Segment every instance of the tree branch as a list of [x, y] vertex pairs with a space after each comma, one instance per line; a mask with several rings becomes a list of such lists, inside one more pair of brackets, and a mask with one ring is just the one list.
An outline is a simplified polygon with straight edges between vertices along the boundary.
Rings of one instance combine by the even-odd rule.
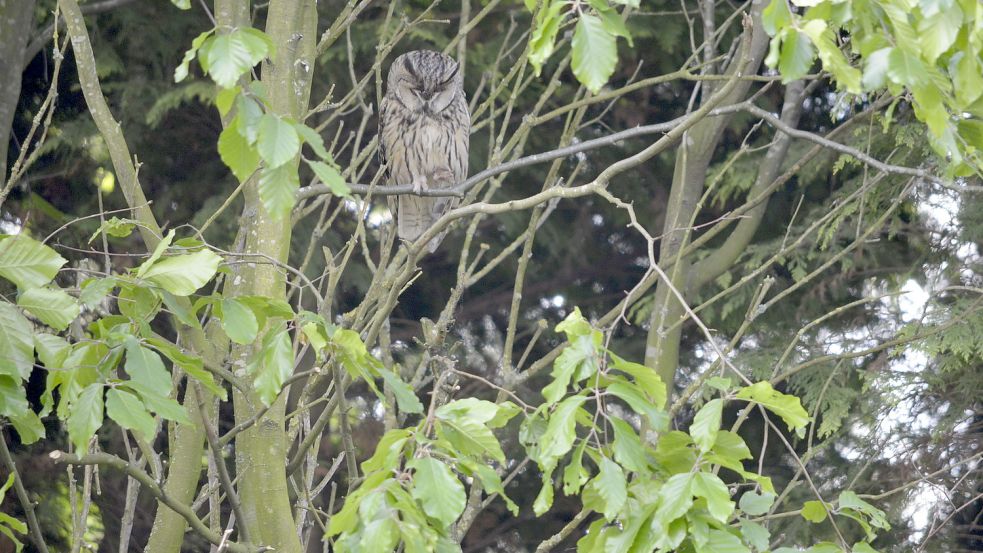
[[43, 553], [48, 553], [48, 549], [42, 534], [40, 525], [36, 516], [34, 505], [23, 485], [22, 480], [7, 446], [6, 441], [6, 435], [4, 432], [0, 437], [0, 457], [9, 472], [14, 475], [14, 488], [20, 502], [25, 512], [32, 540], [37, 548]]
[[[91, 453], [80, 457], [76, 455], [60, 451], [53, 451], [48, 455], [54, 462], [60, 464], [109, 466], [124, 473], [136, 480], [160, 502], [179, 514], [185, 519], [191, 528], [210, 542], [217, 545], [223, 542], [223, 536], [209, 529], [197, 516], [189, 506], [177, 501], [165, 492], [151, 476], [134, 465], [118, 457], [105, 453]], [[269, 551], [266, 547], [255, 548], [239, 543], [224, 541], [225, 547], [233, 553], [253, 553], [257, 551]]]
[[[23, 66], [22, 71], [41, 51], [53, 37], [55, 28], [55, 23], [50, 24], [36, 36], [32, 39], [25, 50], [25, 54], [23, 58]], [[135, 2], [137, 0], [104, 0], [101, 2], [86, 4], [80, 7], [83, 15], [91, 15], [106, 12]], [[56, 23], [60, 26], [65, 24], [60, 18]]]

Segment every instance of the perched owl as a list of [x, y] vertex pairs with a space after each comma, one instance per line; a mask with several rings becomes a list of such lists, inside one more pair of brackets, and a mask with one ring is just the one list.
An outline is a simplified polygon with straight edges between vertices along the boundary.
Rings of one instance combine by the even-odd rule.
[[[388, 76], [386, 93], [380, 105], [379, 153], [383, 162], [387, 164], [387, 184], [412, 184], [417, 193], [423, 190], [450, 187], [467, 177], [470, 127], [470, 116], [458, 63], [448, 56], [434, 51], [421, 50], [404, 53], [392, 63]], [[453, 197], [424, 197], [413, 195], [401, 195], [391, 206], [395, 206], [398, 236], [407, 241], [415, 240], [457, 202]], [[434, 238], [428, 245], [431, 252], [436, 250], [443, 235]]]

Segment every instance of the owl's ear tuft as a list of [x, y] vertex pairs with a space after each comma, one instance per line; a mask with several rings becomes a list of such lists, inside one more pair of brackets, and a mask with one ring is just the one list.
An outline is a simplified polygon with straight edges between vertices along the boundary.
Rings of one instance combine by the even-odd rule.
[[411, 76], [415, 79], [419, 80], [419, 75], [417, 72], [412, 60], [412, 56], [406, 55], [403, 58], [403, 66]]
[[460, 69], [460, 63], [455, 61], [449, 74], [440, 84], [441, 86], [445, 86], [454, 80], [458, 73]]

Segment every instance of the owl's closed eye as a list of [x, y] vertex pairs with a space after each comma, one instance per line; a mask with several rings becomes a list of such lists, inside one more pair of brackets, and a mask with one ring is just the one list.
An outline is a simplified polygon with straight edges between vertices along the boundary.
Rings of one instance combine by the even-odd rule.
[[422, 51], [412, 53], [418, 55], [404, 55], [390, 68], [389, 85], [396, 97], [407, 109], [424, 111], [433, 114], [443, 112], [452, 102], [462, 87], [458, 63], [443, 55], [435, 52]]

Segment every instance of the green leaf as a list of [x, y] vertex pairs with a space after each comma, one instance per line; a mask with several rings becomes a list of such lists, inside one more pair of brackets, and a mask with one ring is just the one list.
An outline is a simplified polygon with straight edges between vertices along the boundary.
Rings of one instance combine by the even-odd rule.
[[12, 236], [0, 236], [0, 275], [14, 283], [21, 290], [43, 286], [51, 281], [60, 269], [67, 261], [51, 248], [27, 236], [21, 234]]
[[14, 306], [6, 302], [0, 302], [0, 375], [7, 375], [25, 381], [29, 376], [33, 367], [34, 357], [34, 341], [32, 335], [32, 325]]
[[740, 526], [741, 534], [745, 543], [749, 545], [760, 552], [764, 552], [768, 550], [771, 536], [770, 532], [767, 528], [760, 524], [752, 521], [744, 520], [740, 520]]
[[894, 47], [887, 47], [875, 51], [865, 58], [865, 64], [862, 82], [863, 88], [870, 91], [879, 89], [885, 86], [888, 74], [889, 62], [889, 56]]
[[[22, 534], [25, 534], [29, 531], [27, 525], [23, 522], [5, 513], [0, 512], [0, 523]], [[2, 499], [15, 480], [14, 474], [10, 473], [5, 484], [0, 490], [0, 499]], [[20, 547], [17, 547], [17, 551], [20, 552]], [[14, 539], [18, 544], [20, 542]]]
[[236, 104], [237, 106], [237, 114], [234, 123], [236, 129], [247, 141], [251, 145], [255, 144], [258, 137], [259, 124], [263, 116], [263, 110], [258, 102], [243, 94], [238, 97]]
[[166, 235], [160, 240], [151, 254], [148, 259], [141, 263], [136, 272], [136, 278], [143, 278], [146, 272], [160, 259], [172, 242], [176, 233], [173, 229], [168, 231]]
[[551, 415], [546, 429], [540, 441], [540, 461], [544, 471], [550, 471], [556, 466], [557, 460], [571, 449], [575, 436], [575, 413], [588, 398], [579, 395], [569, 397], [562, 401]]
[[512, 402], [507, 400], [497, 404], [496, 403], [497, 411], [494, 417], [486, 422], [486, 426], [490, 428], [500, 428], [505, 426], [513, 417], [522, 412], [522, 409]]
[[836, 544], [831, 542], [820, 542], [807, 549], [805, 553], [843, 553], [843, 549]]
[[288, 163], [298, 154], [300, 147], [300, 139], [293, 124], [274, 114], [266, 113], [261, 118], [259, 122], [257, 140], [258, 153], [266, 164], [267, 169], [274, 169]]
[[770, 383], [765, 380], [743, 388], [738, 391], [737, 397], [756, 402], [783, 419], [790, 430], [795, 430], [800, 436], [804, 435], [804, 430], [810, 419], [807, 412], [803, 409], [799, 398], [791, 395], [784, 394], [773, 389]]
[[191, 5], [190, 4], [190, 0], [171, 0], [171, 3], [176, 7], [182, 10], [186, 10], [190, 9]]
[[694, 496], [706, 498], [709, 513], [721, 523], [726, 523], [734, 510], [734, 502], [730, 500], [730, 495], [726, 485], [717, 475], [707, 472], [696, 472], [693, 478], [691, 488]]
[[802, 77], [807, 74], [813, 62], [815, 54], [812, 43], [808, 37], [792, 27], [787, 27], [782, 35], [783, 39], [777, 67], [782, 76], [783, 83], [787, 83]]
[[633, 48], [633, 39], [620, 13], [606, 4], [606, 0], [593, 0], [589, 3], [596, 9], [601, 20], [604, 30], [615, 36], [625, 38], [628, 42], [629, 46]]
[[602, 456], [599, 465], [599, 474], [588, 483], [584, 490], [584, 506], [599, 512], [609, 521], [615, 520], [627, 501], [627, 482], [624, 473], [619, 465], [606, 457]]
[[6, 375], [0, 375], [0, 401], [0, 414], [9, 417], [29, 409], [25, 391], [19, 379]]
[[275, 46], [271, 38], [262, 31], [251, 27], [245, 27], [238, 30], [240, 34], [240, 38], [247, 47], [255, 63], [258, 63], [266, 57], [271, 57], [275, 55]]
[[384, 434], [382, 438], [377, 442], [374, 454], [361, 465], [363, 473], [368, 474], [381, 470], [390, 471], [397, 469], [399, 464], [399, 458], [404, 445], [412, 433], [407, 429], [392, 429]]
[[376, 472], [366, 477], [359, 487], [345, 498], [345, 502], [341, 509], [331, 517], [325, 536], [329, 537], [353, 530], [358, 522], [358, 508], [363, 497], [391, 478], [389, 474], [382, 472]]
[[851, 509], [866, 515], [869, 519], [870, 524], [879, 528], [887, 529], [891, 526], [888, 523], [884, 512], [863, 500], [854, 492], [848, 490], [842, 492], [838, 499], [839, 509]]
[[74, 446], [76, 453], [80, 455], [87, 453], [89, 441], [102, 424], [103, 418], [103, 385], [99, 383], [92, 383], [85, 387], [76, 400], [72, 402], [67, 422], [67, 427], [70, 440]]
[[554, 494], [552, 476], [552, 470], [542, 473], [542, 486], [533, 503], [533, 512], [538, 516], [540, 516], [549, 510], [553, 504]]
[[710, 378], [706, 382], [707, 386], [711, 388], [716, 389], [723, 392], [728, 392], [734, 387], [734, 383], [731, 379], [726, 377], [715, 376]]
[[929, 63], [933, 63], [955, 43], [963, 22], [963, 14], [958, 6], [952, 5], [920, 20], [918, 24], [918, 34], [921, 53]]
[[59, 331], [66, 329], [69, 325], [79, 314], [81, 309], [76, 300], [60, 289], [42, 288], [31, 288], [18, 295], [17, 304], [31, 313], [47, 325]]
[[567, 4], [561, 0], [547, 0], [550, 4], [536, 12], [535, 26], [530, 38], [528, 60], [535, 70], [535, 74], [539, 77], [543, 65], [554, 52], [556, 37], [563, 19], [561, 12]]
[[157, 337], [149, 337], [144, 341], [169, 359], [176, 366], [203, 384], [207, 389], [220, 398], [225, 398], [225, 390], [215, 382], [214, 377], [203, 368], [202, 358], [192, 356], [184, 352], [175, 345], [168, 341]]
[[787, 4], [786, 0], [771, 0], [768, 6], [762, 12], [762, 21], [763, 27], [769, 36], [775, 37], [778, 33], [792, 22], [792, 17]]
[[412, 387], [393, 372], [387, 369], [380, 369], [379, 372], [382, 377], [393, 393], [397, 402], [399, 409], [405, 413], [423, 413], [424, 408]]
[[436, 408], [435, 415], [438, 419], [451, 421], [466, 418], [478, 423], [483, 424], [493, 419], [498, 414], [498, 405], [490, 401], [473, 398], [463, 398], [465, 399], [455, 400]]
[[122, 285], [118, 297], [117, 304], [121, 314], [133, 320], [142, 322], [152, 320], [160, 309], [161, 299], [152, 291], [146, 287], [135, 284], [126, 283]]
[[[596, 372], [596, 351], [592, 337], [588, 334], [571, 338], [570, 343], [561, 353], [554, 362], [554, 367], [551, 374], [553, 381], [543, 389], [543, 395], [547, 401], [547, 405], [552, 405], [558, 401], [566, 394], [566, 390], [572, 379], [576, 382], [575, 377], [575, 372], [581, 372], [589, 376]], [[586, 370], [578, 370], [586, 365]]]
[[105, 278], [94, 278], [86, 279], [82, 284], [79, 299], [82, 304], [87, 307], [93, 307], [101, 303], [106, 296], [114, 289], [117, 284], [116, 278], [111, 277]]
[[[175, 400], [160, 394], [165, 391], [155, 392], [141, 387], [137, 388], [130, 386], [137, 392], [142, 402], [149, 410], [166, 419], [185, 424], [192, 424], [191, 418], [188, 415], [187, 410]], [[169, 393], [171, 390], [165, 390]]]
[[584, 469], [582, 460], [585, 448], [587, 444], [587, 440], [581, 440], [579, 445], [575, 448], [570, 461], [564, 469], [563, 474], [563, 491], [565, 495], [570, 495], [578, 493], [582, 486], [589, 480], [589, 473]]
[[130, 378], [138, 388], [154, 392], [159, 395], [165, 397], [169, 396], [172, 388], [172, 380], [159, 355], [155, 352], [142, 346], [138, 340], [132, 336], [127, 338], [125, 345], [126, 353], [125, 369]]
[[0, 513], [0, 533], [4, 534], [14, 546], [16, 553], [20, 553], [23, 547], [23, 543], [13, 534], [13, 531], [4, 524], [1, 523], [9, 518], [13, 518], [4, 513]]
[[651, 400], [652, 405], [657, 409], [662, 410], [665, 406], [667, 396], [666, 389], [666, 385], [658, 375], [654, 369], [638, 363], [631, 362], [621, 358], [609, 351], [608, 354], [612, 360], [614, 368], [631, 375], [642, 390]]
[[439, 522], [443, 527], [447, 527], [455, 521], [463, 511], [466, 503], [466, 495], [462, 484], [447, 465], [433, 458], [426, 457], [414, 459], [408, 462], [407, 466], [414, 470], [411, 494], [421, 505], [428, 516]]
[[673, 431], [662, 434], [659, 438], [655, 453], [656, 460], [672, 474], [688, 472], [692, 469], [697, 459], [696, 453], [690, 446], [693, 442], [689, 435], [680, 431]]
[[720, 430], [717, 435], [717, 438], [712, 450], [720, 456], [733, 461], [738, 462], [742, 460], [751, 458], [752, 454], [743, 439], [738, 435], [732, 432], [724, 430]]
[[333, 163], [333, 159], [329, 152], [325, 149], [322, 137], [316, 131], [305, 124], [301, 123], [295, 123], [294, 127], [298, 134], [311, 148], [318, 157], [327, 162]]
[[65, 360], [71, 350], [71, 345], [63, 338], [50, 334], [39, 333], [34, 335], [34, 347], [41, 362], [46, 368], [53, 369], [57, 369], [62, 368]]
[[34, 443], [46, 436], [45, 428], [42, 422], [36, 413], [28, 407], [18, 412], [7, 416], [10, 420], [18, 434], [22, 444], [29, 444]]
[[[983, 71], [976, 56], [968, 52], [956, 54], [960, 56], [956, 63], [953, 78], [954, 92], [959, 106], [966, 109], [983, 94]], [[979, 149], [983, 149], [983, 146], [975, 146]]]
[[627, 384], [623, 382], [616, 382], [607, 386], [606, 391], [624, 401], [637, 413], [647, 417], [651, 423], [654, 429], [661, 431], [666, 428], [668, 421], [668, 416], [665, 412], [658, 409], [643, 396], [636, 387]]
[[154, 291], [161, 299], [166, 306], [172, 316], [173, 316], [182, 324], [191, 328], [200, 329], [201, 326], [190, 303], [185, 301], [181, 301], [178, 297], [163, 289], [158, 289]]
[[393, 518], [380, 518], [372, 520], [366, 524], [365, 528], [361, 534], [362, 537], [358, 546], [360, 551], [371, 551], [388, 552], [393, 550], [397, 544], [400, 536], [399, 529]]
[[825, 69], [829, 71], [839, 85], [840, 89], [844, 89], [853, 94], [861, 94], [861, 76], [859, 71], [850, 64], [834, 39], [834, 30], [830, 28], [824, 20], [814, 19], [802, 24], [802, 30], [810, 39], [817, 48], [819, 56]]
[[108, 416], [123, 427], [129, 429], [145, 440], [152, 440], [156, 433], [156, 425], [154, 419], [148, 412], [143, 403], [133, 394], [119, 388], [112, 388], [107, 392], [105, 405]]
[[498, 441], [490, 429], [476, 421], [468, 418], [438, 419], [437, 429], [438, 435], [449, 441], [459, 453], [481, 459], [486, 455], [504, 464], [505, 456]]
[[[190, 62], [194, 60], [197, 55], [199, 50], [204, 44], [207, 39], [214, 33], [215, 29], [211, 29], [201, 33], [192, 41], [191, 48], [186, 51], [180, 64], [174, 69], [174, 82], [180, 82], [186, 78], [189, 74]], [[180, 7], [186, 4], [190, 7], [190, 0], [171, 0]]]
[[573, 311], [564, 318], [555, 328], [556, 332], [561, 332], [565, 334], [568, 341], [572, 343], [577, 337], [592, 335], [594, 331], [589, 322], [585, 319], [580, 310], [579, 307], [575, 307]]
[[893, 48], [888, 55], [888, 62], [887, 75], [894, 82], [905, 86], [912, 87], [925, 84], [926, 80], [927, 70], [923, 62], [915, 55], [908, 52], [901, 48]]
[[238, 115], [236, 119], [221, 132], [218, 142], [218, 151], [223, 162], [230, 169], [240, 182], [244, 182], [259, 166], [260, 157], [258, 153], [239, 132], [237, 127]]
[[691, 489], [694, 473], [687, 472], [674, 475], [668, 479], [659, 491], [659, 507], [656, 513], [656, 518], [666, 524], [686, 513], [693, 504], [693, 494]]
[[259, 329], [259, 325], [253, 310], [235, 298], [226, 298], [221, 301], [221, 322], [224, 330], [231, 340], [239, 344], [252, 344], [255, 340]]
[[223, 88], [231, 88], [235, 86], [238, 79], [266, 56], [266, 49], [262, 41], [258, 41], [241, 30], [236, 30], [229, 33], [215, 36], [205, 53], [208, 73], [216, 83]]
[[711, 529], [709, 532], [709, 539], [705, 545], [696, 547], [697, 553], [750, 553], [750, 551], [741, 541], [737, 536], [723, 530]]
[[507, 496], [500, 477], [494, 469], [488, 465], [478, 464], [473, 464], [468, 467], [477, 475], [482, 487], [485, 491], [487, 495], [498, 494], [502, 499], [511, 513], [515, 516], [519, 516], [519, 508], [517, 504]]
[[765, 514], [770, 509], [776, 498], [775, 494], [766, 492], [760, 494], [754, 491], [749, 491], [742, 494], [739, 503], [740, 509], [746, 514], [755, 516]]
[[803, 508], [801, 510], [801, 516], [805, 519], [811, 522], [816, 523], [822, 522], [827, 516], [827, 511], [822, 502], [813, 500], [814, 501], [807, 501], [803, 504]]
[[614, 457], [622, 466], [631, 471], [642, 472], [648, 470], [648, 464], [644, 448], [639, 437], [628, 423], [620, 419], [612, 418], [610, 420], [615, 436], [612, 446]]
[[216, 94], [215, 103], [221, 117], [225, 117], [231, 110], [241, 90], [237, 85], [231, 88], [222, 89]]
[[209, 250], [202, 250], [192, 253], [166, 258], [154, 264], [144, 273], [143, 277], [177, 296], [187, 296], [193, 293], [206, 284], [215, 274], [223, 258]]
[[113, 217], [108, 220], [104, 221], [96, 231], [89, 237], [88, 242], [90, 244], [104, 232], [110, 236], [121, 238], [129, 236], [136, 225], [137, 221], [130, 219], [122, 219]]
[[327, 185], [333, 194], [340, 197], [351, 198], [351, 189], [345, 181], [338, 169], [325, 163], [318, 161], [306, 161], [321, 182]]
[[265, 209], [275, 218], [282, 219], [289, 215], [295, 204], [295, 194], [299, 187], [299, 178], [296, 168], [289, 164], [285, 164], [273, 169], [265, 168], [261, 171], [259, 183], [259, 193]]
[[608, 31], [600, 18], [589, 14], [582, 14], [577, 24], [572, 41], [572, 62], [571, 66], [575, 76], [591, 93], [597, 93], [607, 82], [613, 73], [617, 63], [617, 49], [615, 36]]
[[720, 428], [723, 404], [723, 400], [718, 398], [709, 401], [699, 410], [695, 416], [689, 432], [695, 442], [702, 452], [708, 452], [715, 443]]
[[255, 376], [253, 386], [257, 390], [260, 399], [264, 405], [269, 406], [278, 396], [286, 379], [293, 373], [293, 352], [289, 334], [286, 328], [282, 326], [278, 329], [270, 329], [264, 337], [261, 350], [257, 354], [251, 366], [250, 372], [254, 372]]
[[607, 525], [607, 523], [603, 518], [599, 518], [592, 523], [588, 528], [584, 536], [577, 543], [576, 553], [596, 553], [602, 551], [606, 548], [606, 540], [610, 533], [612, 527]]
[[327, 338], [320, 324], [313, 322], [303, 323], [301, 329], [304, 335], [308, 340], [315, 351], [319, 353], [327, 346], [328, 342]]
[[878, 553], [878, 551], [872, 547], [869, 543], [865, 542], [858, 542], [853, 545], [852, 549], [852, 553]]
[[627, 511], [622, 519], [618, 521], [621, 528], [621, 533], [614, 532], [617, 527], [612, 526], [603, 541], [603, 546], [595, 545], [595, 550], [612, 552], [645, 551], [652, 551], [656, 546], [656, 538], [652, 529], [652, 515], [658, 505], [652, 504], [647, 504], [638, 509], [633, 508]]

